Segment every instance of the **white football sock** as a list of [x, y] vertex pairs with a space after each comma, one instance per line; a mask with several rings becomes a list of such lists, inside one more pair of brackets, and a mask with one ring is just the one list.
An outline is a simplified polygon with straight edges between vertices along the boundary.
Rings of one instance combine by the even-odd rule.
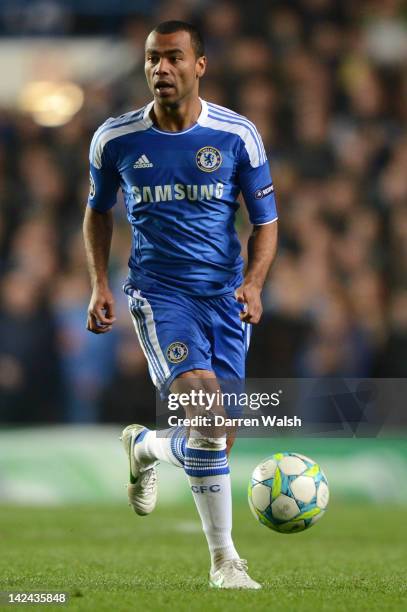
[[232, 505], [231, 482], [226, 451], [226, 444], [225, 439], [219, 438], [200, 439], [189, 437], [185, 452], [185, 470], [208, 544], [211, 557], [211, 572], [216, 571], [224, 561], [239, 557], [232, 540]]
[[136, 460], [146, 465], [153, 465], [157, 460], [166, 462], [179, 467], [183, 467], [184, 463], [185, 433], [184, 428], [178, 427], [165, 430], [154, 431], [146, 429], [141, 432], [134, 445], [134, 455]]

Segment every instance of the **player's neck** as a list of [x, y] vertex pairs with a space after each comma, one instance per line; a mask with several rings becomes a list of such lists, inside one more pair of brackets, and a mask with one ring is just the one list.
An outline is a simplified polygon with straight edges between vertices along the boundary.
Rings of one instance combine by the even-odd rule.
[[192, 99], [183, 101], [178, 106], [165, 106], [155, 102], [151, 113], [151, 117], [154, 123], [160, 130], [172, 132], [184, 131], [194, 125], [197, 121], [201, 112], [201, 102], [198, 96], [197, 96]]

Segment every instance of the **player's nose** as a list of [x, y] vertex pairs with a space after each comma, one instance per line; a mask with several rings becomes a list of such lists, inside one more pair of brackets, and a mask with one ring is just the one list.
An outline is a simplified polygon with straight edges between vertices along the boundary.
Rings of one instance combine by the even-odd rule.
[[155, 67], [154, 74], [158, 75], [167, 74], [168, 74], [169, 59], [165, 58], [166, 57], [161, 57]]

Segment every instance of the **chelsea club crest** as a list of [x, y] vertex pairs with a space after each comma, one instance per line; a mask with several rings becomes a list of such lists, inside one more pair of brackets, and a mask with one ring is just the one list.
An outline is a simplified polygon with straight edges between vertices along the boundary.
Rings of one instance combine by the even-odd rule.
[[222, 158], [221, 154], [219, 150], [213, 147], [209, 146], [205, 146], [198, 151], [196, 155], [196, 161], [197, 165], [202, 171], [207, 172], [212, 172], [218, 169], [222, 163]]
[[166, 356], [168, 361], [175, 364], [179, 363], [185, 360], [188, 355], [188, 349], [187, 345], [181, 342], [177, 341], [170, 344], [166, 351]]

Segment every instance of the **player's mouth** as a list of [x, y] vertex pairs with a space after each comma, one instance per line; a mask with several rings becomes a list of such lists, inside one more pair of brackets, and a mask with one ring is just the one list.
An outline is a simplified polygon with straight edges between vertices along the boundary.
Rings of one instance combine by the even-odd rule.
[[166, 81], [158, 81], [154, 86], [155, 91], [159, 94], [162, 95], [168, 95], [174, 92], [175, 88], [172, 84]]

